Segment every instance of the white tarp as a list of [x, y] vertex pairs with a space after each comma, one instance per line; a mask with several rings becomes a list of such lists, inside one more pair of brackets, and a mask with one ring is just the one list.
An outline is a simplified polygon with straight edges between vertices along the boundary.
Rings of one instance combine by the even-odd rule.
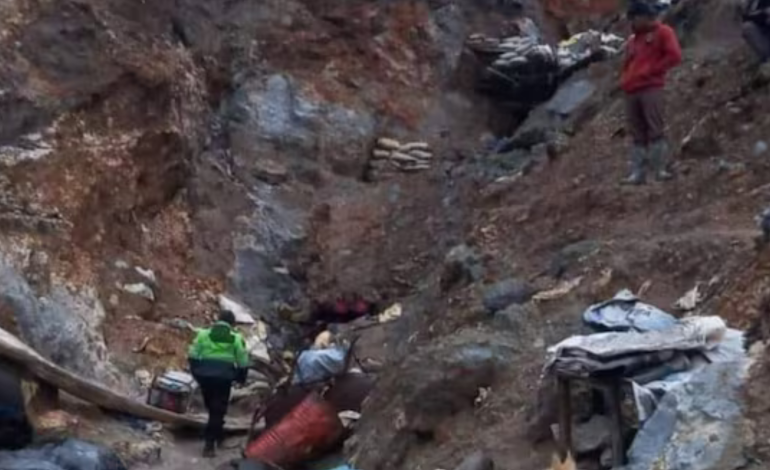
[[591, 306], [583, 313], [583, 321], [592, 328], [602, 331], [635, 331], [642, 332], [656, 330], [665, 330], [677, 324], [678, 320], [671, 315], [651, 305], [641, 302], [629, 289], [622, 289], [611, 299]]
[[707, 317], [692, 317], [683, 319], [670, 328], [658, 331], [638, 332], [616, 332], [600, 333], [584, 336], [572, 336], [549, 348], [546, 366], [549, 367], [559, 359], [573, 352], [600, 358], [609, 358], [637, 353], [654, 352], [668, 350], [684, 351], [689, 350], [706, 350], [714, 348], [721, 341], [727, 330], [726, 324], [720, 317], [714, 316]]
[[743, 332], [728, 328], [720, 316], [705, 317], [691, 317], [680, 320], [672, 327], [664, 330], [643, 332], [613, 332], [571, 337], [549, 348], [546, 364], [547, 372], [554, 369], [567, 370], [577, 375], [589, 377], [594, 372], [606, 372], [605, 365], [633, 365], [636, 358], [640, 358], [638, 365], [646, 365], [645, 358], [650, 358], [651, 366], [656, 358], [661, 360], [660, 366], [682, 359], [680, 352], [689, 353], [688, 370], [671, 374], [661, 379], [644, 384], [631, 381], [640, 422], [650, 417], [662, 397], [669, 391], [688, 381], [693, 374], [709, 364], [731, 362], [746, 358], [743, 346]]

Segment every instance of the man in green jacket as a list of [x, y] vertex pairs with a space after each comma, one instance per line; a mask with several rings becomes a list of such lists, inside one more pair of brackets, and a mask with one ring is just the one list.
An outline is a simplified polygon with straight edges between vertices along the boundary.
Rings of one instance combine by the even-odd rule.
[[213, 457], [215, 453], [215, 445], [220, 444], [223, 439], [224, 420], [229, 404], [232, 381], [244, 383], [249, 362], [244, 339], [240, 333], [234, 330], [235, 318], [231, 312], [223, 312], [217, 321], [209, 328], [199, 330], [189, 350], [190, 371], [200, 386], [209, 417], [205, 432], [205, 445], [203, 453], [204, 457]]

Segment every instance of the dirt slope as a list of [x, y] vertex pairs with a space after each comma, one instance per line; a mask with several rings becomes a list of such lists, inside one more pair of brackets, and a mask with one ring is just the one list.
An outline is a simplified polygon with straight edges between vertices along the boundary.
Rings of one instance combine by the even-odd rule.
[[[426, 363], [423, 378], [411, 382], [405, 364], [393, 369], [371, 404], [371, 409], [386, 410], [365, 422], [352, 452], [361, 468], [448, 468], [474, 449], [485, 449], [504, 468], [534, 469], [547, 464], [550, 448], [532, 448], [525, 419], [536, 403], [535, 388], [545, 346], [580, 331], [579, 315], [586, 306], [614, 294], [620, 288], [638, 289], [648, 283], [644, 299], [672, 312], [674, 301], [699, 282], [706, 297], [698, 313], [720, 315], [732, 325], [752, 332], [752, 340], [766, 338], [767, 282], [765, 264], [766, 250], [757, 252], [754, 241], [759, 232], [753, 218], [767, 205], [767, 181], [770, 174], [766, 153], [756, 151], [757, 143], [767, 138], [768, 116], [762, 112], [769, 98], [767, 84], [757, 79], [755, 63], [740, 40], [731, 5], [721, 2], [685, 2], [671, 15], [685, 46], [685, 63], [671, 75], [668, 88], [669, 131], [677, 179], [667, 184], [654, 183], [640, 188], [620, 186], [628, 168], [622, 99], [614, 85], [618, 63], [597, 65], [587, 74], [602, 90], [588, 107], [592, 110], [569, 141], [568, 150], [554, 159], [542, 158], [530, 172], [508, 181], [482, 185], [476, 195], [466, 237], [487, 263], [487, 280], [462, 290], [453, 290], [442, 306], [429, 309], [421, 343], [409, 350], [408, 357], [423, 357], [427, 348], [467, 335], [458, 325], [471, 325], [482, 330], [488, 343], [498, 344], [491, 330], [502, 326], [487, 318], [480, 304], [484, 283], [511, 276], [529, 279], [543, 288], [557, 286], [556, 272], [563, 281], [582, 277], [581, 285], [563, 300], [542, 303], [521, 314], [506, 333], [522, 344], [492, 381], [475, 381], [476, 388], [491, 387], [491, 396], [481, 408], [468, 398], [463, 408], [443, 407], [427, 432], [421, 425], [422, 410], [409, 409], [409, 400], [420, 400], [426, 408], [434, 398], [430, 391], [413, 397], [409, 387], [432, 376]], [[749, 385], [749, 417], [756, 422], [757, 442], [763, 442], [767, 405], [762, 395], [765, 365], [759, 364]], [[746, 434], [746, 453], [766, 456], [766, 445], [754, 448], [754, 435]], [[469, 386], [460, 380], [451, 387]]]

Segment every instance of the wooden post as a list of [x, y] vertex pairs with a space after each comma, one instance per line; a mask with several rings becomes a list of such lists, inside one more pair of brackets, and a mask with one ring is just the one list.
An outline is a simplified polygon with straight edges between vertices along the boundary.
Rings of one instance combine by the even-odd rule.
[[619, 378], [614, 378], [609, 381], [607, 389], [607, 396], [608, 400], [607, 405], [611, 423], [612, 455], [613, 468], [619, 468], [623, 466], [625, 462], [625, 452], [623, 438], [622, 419], [621, 402], [622, 398], [621, 389], [621, 382]]
[[571, 399], [571, 389], [569, 379], [562, 377], [557, 377], [557, 382], [559, 406], [559, 449], [561, 460], [564, 461], [568, 455], [572, 453], [572, 431], [571, 426], [572, 422]]

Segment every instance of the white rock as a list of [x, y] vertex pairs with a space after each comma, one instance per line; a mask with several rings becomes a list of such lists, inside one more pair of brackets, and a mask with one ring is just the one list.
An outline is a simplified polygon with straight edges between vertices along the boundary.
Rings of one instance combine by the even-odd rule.
[[118, 260], [114, 262], [114, 264], [115, 268], [120, 269], [127, 269], [129, 268], [129, 264], [126, 261], [122, 260]]
[[121, 289], [126, 292], [143, 297], [153, 302], [155, 301], [155, 296], [152, 288], [147, 285], [143, 283], [136, 283], [132, 284], [126, 284], [121, 286]]
[[227, 311], [234, 314], [236, 323], [241, 324], [248, 324], [250, 325], [255, 323], [254, 317], [251, 311], [245, 306], [221, 294], [218, 299], [220, 308], [223, 311]]
[[261, 321], [257, 321], [250, 331], [245, 340], [247, 349], [250, 356], [255, 359], [259, 359], [266, 362], [271, 362], [267, 342], [267, 326]]
[[157, 279], [154, 272], [150, 269], [145, 269], [141, 267], [137, 266], [134, 268], [136, 272], [149, 281], [154, 284], [157, 284]]

